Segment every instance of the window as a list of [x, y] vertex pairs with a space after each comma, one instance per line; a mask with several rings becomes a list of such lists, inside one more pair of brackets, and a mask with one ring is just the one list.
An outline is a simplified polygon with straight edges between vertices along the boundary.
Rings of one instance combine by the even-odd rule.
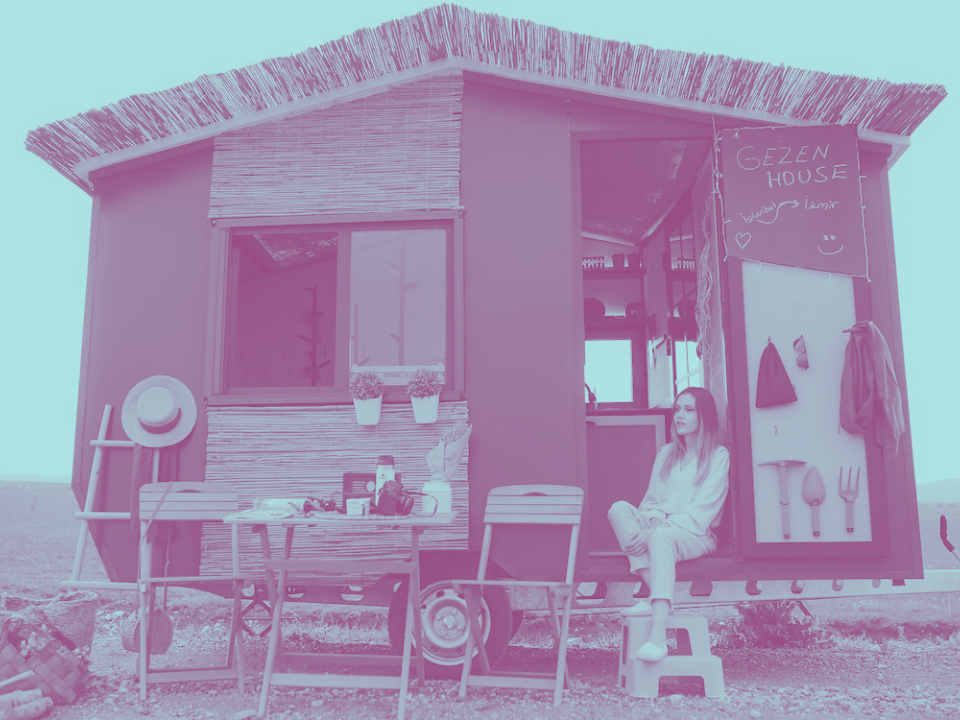
[[586, 327], [584, 365], [585, 399], [589, 404], [594, 401], [590, 396], [591, 391], [600, 407], [604, 409], [621, 408], [635, 408], [643, 406], [645, 383], [643, 375], [643, 342], [640, 330], [637, 326], [615, 321], [603, 327]]
[[215, 359], [214, 395], [238, 396], [272, 394], [285, 398], [297, 396], [343, 401], [350, 374], [368, 369], [380, 374], [390, 390], [404, 385], [417, 367], [429, 367], [441, 372], [449, 389], [459, 384], [454, 367], [456, 327], [454, 267], [459, 219], [444, 220], [236, 226], [221, 229], [224, 245], [225, 283], [219, 357]]
[[443, 369], [446, 353], [446, 232], [441, 229], [407, 229], [358, 231], [353, 233], [350, 254], [350, 372], [370, 369], [389, 374], [398, 374], [424, 365]]
[[334, 349], [337, 291], [337, 260], [339, 248], [339, 231], [307, 230], [299, 232], [280, 232], [269, 230], [236, 232], [230, 240], [229, 257], [231, 300], [229, 304], [228, 347], [225, 372], [228, 390], [270, 387], [310, 387], [334, 385], [335, 354]]
[[610, 339], [587, 339], [585, 347], [585, 385], [595, 394], [596, 402], [611, 403], [633, 403], [635, 399], [634, 394], [634, 352], [632, 339], [612, 338]]
[[692, 340], [678, 340], [673, 343], [674, 354], [674, 396], [678, 395], [681, 391], [691, 386], [700, 387], [704, 386], [702, 367], [700, 359], [697, 353], [697, 343]]

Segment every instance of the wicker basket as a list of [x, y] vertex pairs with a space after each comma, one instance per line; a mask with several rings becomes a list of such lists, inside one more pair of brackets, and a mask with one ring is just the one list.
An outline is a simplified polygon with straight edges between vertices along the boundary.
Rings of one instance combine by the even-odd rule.
[[25, 681], [28, 688], [38, 688], [56, 704], [72, 703], [89, 676], [87, 660], [60, 631], [49, 622], [35, 607], [27, 606], [20, 613], [0, 612], [0, 680], [12, 678], [32, 670], [33, 676]]
[[6, 641], [0, 647], [0, 680], [9, 678], [28, 671], [33, 671], [35, 677], [25, 683], [27, 687], [37, 687], [56, 704], [68, 704], [74, 702], [89, 676], [87, 663], [72, 653], [66, 650], [63, 645], [55, 641], [51, 641], [28, 656], [24, 657], [17, 647]]
[[47, 620], [80, 649], [85, 652], [89, 652], [91, 648], [95, 629], [96, 610], [100, 597], [95, 593], [87, 591], [74, 591], [61, 594], [52, 598], [39, 600], [8, 595], [0, 596], [0, 611], [18, 613], [30, 608], [38, 609]]

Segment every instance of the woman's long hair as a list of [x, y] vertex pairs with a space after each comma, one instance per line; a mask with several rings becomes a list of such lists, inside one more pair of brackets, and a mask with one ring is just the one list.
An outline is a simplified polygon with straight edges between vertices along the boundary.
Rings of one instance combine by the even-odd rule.
[[[710, 467], [710, 462], [720, 442], [718, 413], [715, 400], [708, 390], [698, 387], [689, 387], [680, 392], [675, 401], [674, 407], [684, 394], [692, 395], [695, 400], [699, 423], [696, 452], [698, 468], [695, 482], [698, 487], [705, 479]], [[685, 436], [676, 436], [669, 450], [661, 471], [661, 478], [666, 479], [675, 466], [680, 462], [688, 450]]]

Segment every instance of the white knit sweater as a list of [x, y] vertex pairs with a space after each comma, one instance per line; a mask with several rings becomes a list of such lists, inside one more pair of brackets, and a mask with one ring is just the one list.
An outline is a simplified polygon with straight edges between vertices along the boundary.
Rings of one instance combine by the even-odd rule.
[[699, 487], [695, 485], [698, 465], [696, 460], [683, 469], [676, 465], [665, 479], [661, 478], [660, 473], [671, 445], [667, 444], [658, 454], [653, 467], [649, 487], [638, 509], [646, 519], [659, 518], [665, 526], [683, 528], [694, 534], [704, 536], [712, 534], [711, 530], [719, 524], [722, 509], [729, 487], [729, 454], [726, 448], [719, 446], [710, 461], [709, 471]]

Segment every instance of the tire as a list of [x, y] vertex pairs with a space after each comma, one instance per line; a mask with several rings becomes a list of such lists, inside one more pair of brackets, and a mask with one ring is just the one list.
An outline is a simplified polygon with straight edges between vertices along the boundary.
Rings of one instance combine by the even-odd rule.
[[[428, 678], [445, 679], [460, 678], [468, 629], [465, 601], [453, 589], [452, 573], [433, 572], [428, 568], [424, 568], [420, 598], [421, 617], [423, 622], [425, 671]], [[514, 633], [514, 614], [506, 591], [500, 587], [490, 587], [485, 589], [481, 604], [481, 616], [484, 634], [484, 643], [491, 665], [495, 666], [505, 653]], [[397, 654], [402, 653], [406, 612], [407, 584], [405, 580], [397, 588], [388, 611], [388, 631], [392, 647]]]

